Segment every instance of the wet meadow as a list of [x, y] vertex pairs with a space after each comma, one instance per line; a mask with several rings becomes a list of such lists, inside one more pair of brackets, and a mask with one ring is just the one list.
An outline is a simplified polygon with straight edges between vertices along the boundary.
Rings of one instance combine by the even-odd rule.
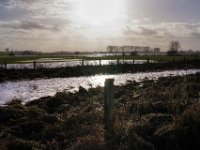
[[[81, 86], [75, 92], [65, 91], [59, 91], [53, 96], [45, 96], [22, 104], [22, 100], [18, 99], [13, 100], [0, 107], [0, 149], [5, 150], [19, 149], [21, 150], [42, 149], [46, 150], [65, 149], [83, 150], [92, 149], [97, 150], [112, 149], [127, 150], [131, 149], [144, 150], [169, 150], [199, 149], [200, 145], [200, 89], [200, 73], [177, 76], [160, 77], [157, 79], [145, 79], [141, 81], [129, 80], [125, 84], [114, 86], [114, 120], [112, 128], [112, 133], [108, 138], [105, 130], [104, 109], [104, 86], [91, 87], [87, 89]], [[59, 68], [17, 69], [1, 69], [0, 78], [2, 83], [9, 81], [29, 80], [39, 78], [72, 77], [85, 76], [99, 74], [110, 74], [143, 72], [182, 69], [198, 69], [200, 62], [196, 60], [189, 60], [181, 63], [177, 62], [147, 63], [141, 64], [124, 64], [99, 66], [83, 66]]]

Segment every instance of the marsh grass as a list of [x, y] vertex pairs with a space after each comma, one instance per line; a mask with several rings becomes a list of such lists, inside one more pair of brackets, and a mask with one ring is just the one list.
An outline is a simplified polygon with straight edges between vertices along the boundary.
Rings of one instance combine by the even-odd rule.
[[1, 141], [0, 149], [51, 149], [83, 149], [120, 149], [118, 150], [131, 149], [146, 150], [161, 149], [165, 150], [170, 149], [178, 150], [187, 149], [199, 149], [200, 145], [200, 106], [199, 102], [200, 80], [200, 74], [183, 77], [171, 77], [161, 78], [156, 81], [143, 81], [140, 85], [136, 82], [129, 82], [123, 86], [116, 86], [114, 98], [116, 102], [115, 111], [115, 123], [113, 129], [113, 134], [105, 141], [105, 134], [103, 118], [103, 87], [98, 87], [87, 90], [81, 87], [79, 92], [73, 93], [58, 92], [54, 97], [45, 97], [22, 105], [20, 100], [15, 100], [9, 103], [4, 107], [0, 107], [0, 143]]

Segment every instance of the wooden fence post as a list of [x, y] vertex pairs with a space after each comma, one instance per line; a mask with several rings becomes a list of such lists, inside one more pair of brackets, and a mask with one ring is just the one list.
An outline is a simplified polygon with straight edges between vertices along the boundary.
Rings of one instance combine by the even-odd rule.
[[150, 62], [149, 57], [147, 57], [147, 64], [151, 63]]
[[5, 69], [7, 69], [7, 62], [5, 60], [4, 65]]
[[186, 61], [186, 57], [184, 55], [183, 60], [184, 64]]
[[113, 98], [114, 84], [114, 79], [107, 79], [105, 80], [104, 91], [104, 121], [105, 127], [104, 125], [105, 129], [105, 140], [108, 146], [111, 146], [112, 141], [111, 137], [112, 138], [113, 133], [114, 117], [114, 102]]
[[34, 71], [36, 68], [36, 60], [35, 62], [34, 60], [33, 65]]
[[84, 65], [84, 59], [82, 59], [82, 68]]

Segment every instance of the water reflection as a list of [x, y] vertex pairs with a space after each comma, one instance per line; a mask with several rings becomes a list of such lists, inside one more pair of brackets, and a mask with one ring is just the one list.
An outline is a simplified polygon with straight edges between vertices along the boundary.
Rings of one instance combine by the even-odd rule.
[[[46, 60], [40, 60], [36, 61], [36, 67], [39, 68], [52, 68], [69, 67], [73, 67], [85, 65], [84, 66], [90, 65], [89, 66], [105, 65], [109, 65], [124, 64], [124, 63], [129, 64], [143, 64], [147, 62], [147, 60], [117, 60], [88, 60], [83, 61], [79, 59], [63, 60], [59, 60], [61, 61], [48, 59]], [[16, 64], [7, 64], [7, 69], [25, 69], [25, 68], [29, 69], [33, 69], [34, 67], [33, 62], [34, 62], [33, 60], [31, 64], [30, 61], [27, 61], [22, 63]], [[151, 63], [156, 61], [150, 60], [148, 61]], [[4, 65], [0, 65], [0, 67], [4, 68]], [[47, 62], [50, 61], [52, 62]]]
[[139, 82], [140, 81], [146, 79], [155, 79], [155, 80], [160, 77], [173, 76], [189, 74], [193, 74], [197, 72], [200, 72], [200, 70], [187, 70], [187, 72], [184, 70], [176, 70], [174, 71], [153, 72], [145, 73], [129, 73], [125, 74], [107, 75], [98, 75], [86, 77], [61, 78], [45, 79], [29, 80], [25, 81], [13, 82], [9, 82], [1, 83], [0, 86], [0, 104], [4, 104], [9, 101], [13, 99], [19, 99], [23, 101], [24, 102], [26, 102], [46, 96], [52, 96], [56, 94], [56, 92], [61, 91], [70, 91], [72, 92], [78, 90], [79, 86], [81, 86], [87, 89], [88, 88], [92, 87], [103, 86], [106, 78], [114, 78], [115, 80], [114, 84], [117, 85], [125, 84], [127, 80], [134, 80]]

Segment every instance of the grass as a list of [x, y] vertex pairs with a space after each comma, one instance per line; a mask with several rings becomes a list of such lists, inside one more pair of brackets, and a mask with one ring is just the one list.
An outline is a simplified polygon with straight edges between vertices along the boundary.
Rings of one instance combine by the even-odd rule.
[[5, 56], [7, 54], [5, 52], [1, 51], [0, 52], [0, 56]]
[[87, 91], [80, 87], [80, 92], [72, 93], [59, 92], [54, 97], [46, 97], [30, 102], [25, 105], [21, 105], [20, 101], [16, 100], [10, 103], [5, 107], [0, 107], [0, 150], [16, 148], [21, 149], [68, 149], [81, 150], [94, 149], [98, 150], [109, 149], [130, 149], [143, 150], [141, 149], [157, 150], [161, 149], [165, 150], [170, 149], [174, 150], [193, 149], [200, 149], [200, 114], [199, 94], [200, 88], [200, 74], [184, 77], [163, 77], [156, 81], [143, 81], [142, 83], [130, 82], [123, 86], [116, 86], [114, 97], [116, 102], [115, 107], [115, 122], [111, 138], [104, 140], [105, 134], [103, 116], [103, 87], [92, 88]]

